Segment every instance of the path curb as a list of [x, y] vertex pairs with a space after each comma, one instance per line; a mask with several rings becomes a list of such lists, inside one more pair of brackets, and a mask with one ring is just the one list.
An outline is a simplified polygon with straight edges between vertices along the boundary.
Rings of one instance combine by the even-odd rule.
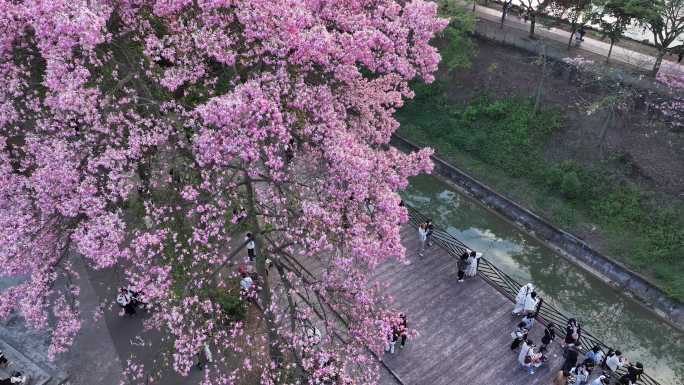
[[[668, 297], [666, 293], [640, 274], [630, 270], [622, 263], [600, 253], [575, 236], [556, 227], [544, 219], [515, 202], [505, 197], [483, 183], [437, 156], [433, 154], [434, 172], [452, 182], [462, 191], [468, 195], [542, 241], [567, 259], [579, 265], [608, 283], [627, 292], [640, 303], [678, 330], [684, 331], [684, 304]], [[420, 146], [394, 133], [390, 143], [395, 147], [405, 152], [419, 150]]]

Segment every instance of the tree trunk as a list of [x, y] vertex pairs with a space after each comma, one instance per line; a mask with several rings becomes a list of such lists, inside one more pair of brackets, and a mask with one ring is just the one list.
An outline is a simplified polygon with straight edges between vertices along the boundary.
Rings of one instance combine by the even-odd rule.
[[506, 15], [507, 15], [507, 8], [508, 10], [507, 4], [509, 3], [504, 3], [503, 10], [502, 8], [502, 13], [500, 25], [500, 28], [503, 29]]
[[571, 31], [571, 33], [569, 39], [567, 49], [569, 50], [571, 47], [573, 38], [576, 32], [576, 28], [573, 24]]
[[475, 12], [476, 10], [476, 0], [473, 0], [473, 4], [472, 11]]
[[534, 33], [536, 21], [536, 15], [534, 12], [530, 12], [529, 14], [530, 20], [530, 25], [529, 36], [530, 38], [534, 38]]
[[610, 46], [608, 54], [606, 59], [606, 63], [607, 61], [608, 63], [611, 56], [612, 51], [615, 41], [612, 37], [611, 39]]
[[659, 51], [656, 57], [656, 60], [653, 67], [651, 75], [654, 77], [657, 75], [661, 66], [663, 58], [664, 57], [666, 53], [664, 49], [659, 49]]
[[259, 223], [256, 216], [256, 206], [254, 188], [250, 177], [245, 173], [245, 177], [247, 197], [247, 206], [248, 214], [247, 221], [252, 231], [253, 237], [255, 244], [255, 265], [257, 273], [260, 279], [260, 285], [259, 298], [263, 308], [264, 318], [268, 332], [267, 333], [269, 341], [269, 352], [271, 360], [278, 366], [282, 365], [284, 361], [283, 353], [280, 348], [280, 340], [277, 333], [274, 315], [271, 309], [272, 299], [269, 283], [267, 277], [266, 257], [265, 253], [261, 252], [261, 232]]
[[542, 49], [541, 53], [542, 65], [542, 70], [535, 97], [535, 102], [532, 114], [533, 118], [535, 116], [541, 107], [541, 101], [543, 94], [543, 90], [544, 80], [546, 73], [546, 47], [543, 43], [541, 47]]

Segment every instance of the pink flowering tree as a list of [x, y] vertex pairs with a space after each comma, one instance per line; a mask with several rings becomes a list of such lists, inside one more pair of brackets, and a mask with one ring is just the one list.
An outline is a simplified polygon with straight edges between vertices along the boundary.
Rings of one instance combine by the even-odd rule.
[[[431, 170], [428, 150], [406, 155], [387, 146], [398, 125], [392, 114], [411, 94], [409, 80], [432, 81], [440, 56], [428, 42], [448, 24], [436, 16], [436, 4], [421, 0], [292, 0], [281, 2], [258, 0], [0, 0], [0, 226], [0, 264], [3, 277], [21, 277], [23, 281], [0, 296], [0, 317], [18, 311], [32, 328], [52, 328], [51, 355], [68, 349], [80, 327], [79, 290], [73, 283], [77, 258], [94, 270], [119, 266], [152, 309], [145, 326], [161, 331], [164, 343], [150, 350], [180, 374], [187, 374], [203, 346], [211, 346], [216, 364], [206, 371], [205, 384], [232, 384], [248, 376], [257, 376], [260, 383], [375, 383], [378, 362], [369, 352], [382, 353], [386, 337], [398, 315], [372, 277], [374, 268], [389, 259], [405, 261], [398, 226], [408, 220], [396, 191], [407, 186], [407, 177]], [[252, 307], [259, 316], [257, 326], [231, 318], [214, 293], [235, 290], [228, 262], [244, 255], [243, 232], [253, 232], [257, 251], [254, 267], [260, 278]], [[154, 378], [152, 370], [133, 363], [128, 372], [133, 382]], [[307, 325], [317, 325], [323, 341], [313, 346], [301, 331]], [[245, 343], [261, 348], [250, 356], [245, 351]]]

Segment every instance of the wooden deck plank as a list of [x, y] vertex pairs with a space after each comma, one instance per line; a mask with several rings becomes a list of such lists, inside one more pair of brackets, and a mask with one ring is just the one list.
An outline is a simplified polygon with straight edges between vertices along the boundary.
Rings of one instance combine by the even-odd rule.
[[[386, 291], [394, 297], [396, 308], [407, 313], [410, 328], [418, 330], [419, 336], [408, 342], [405, 350], [397, 347], [395, 355], [386, 354], [384, 361], [401, 379], [405, 385], [528, 385], [548, 385], [562, 363], [560, 348], [553, 343], [549, 361], [532, 376], [517, 367], [517, 352], [510, 351], [511, 333], [519, 319], [511, 316], [512, 302], [478, 276], [459, 284], [456, 279], [457, 266], [454, 258], [437, 246], [430, 247], [422, 258], [417, 256], [418, 242], [416, 230], [407, 225], [402, 231], [402, 241], [407, 250], [410, 265], [402, 265], [392, 262], [379, 267], [376, 274], [376, 280], [388, 283]], [[537, 323], [530, 332], [530, 338], [538, 344], [544, 328]], [[396, 385], [388, 376], [383, 376], [381, 385]]]

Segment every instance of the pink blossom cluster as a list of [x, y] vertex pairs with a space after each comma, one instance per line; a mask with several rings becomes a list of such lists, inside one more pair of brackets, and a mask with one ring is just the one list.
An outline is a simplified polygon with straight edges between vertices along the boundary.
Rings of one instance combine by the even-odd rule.
[[[398, 125], [393, 112], [414, 95], [408, 84], [417, 79], [432, 82], [440, 57], [430, 42], [448, 23], [436, 16], [436, 4], [422, 0], [289, 0], [277, 2], [264, 0], [74, 0], [0, 0], [0, 227], [0, 274], [24, 279], [0, 296], [0, 318], [18, 311], [33, 328], [52, 328], [51, 356], [69, 349], [82, 324], [77, 289], [69, 286], [72, 260], [83, 259], [90, 269], [120, 268], [152, 313], [144, 327], [162, 331], [161, 360], [185, 376], [205, 346], [214, 350], [215, 365], [205, 371], [204, 384], [231, 384], [255, 374], [263, 384], [308, 383], [372, 384], [377, 381], [377, 360], [397, 315], [383, 289], [372, 281], [375, 267], [390, 260], [406, 261], [398, 227], [408, 219], [396, 191], [406, 187], [408, 177], [431, 170], [430, 149], [406, 155], [387, 145]], [[242, 229], [253, 233], [260, 252], [253, 268], [262, 276], [254, 291], [240, 296], [254, 304], [260, 322], [234, 319], [217, 292], [238, 297], [237, 273], [227, 268], [242, 252]], [[132, 360], [126, 372], [132, 384], [160, 375]], [[314, 345], [301, 331], [312, 323], [324, 332], [320, 342]], [[274, 267], [266, 279], [266, 256]], [[230, 360], [242, 356], [240, 368]]]

